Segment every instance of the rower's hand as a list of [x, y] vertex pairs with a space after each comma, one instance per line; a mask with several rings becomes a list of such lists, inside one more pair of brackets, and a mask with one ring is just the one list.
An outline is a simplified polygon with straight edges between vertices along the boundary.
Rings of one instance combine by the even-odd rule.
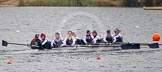
[[62, 49], [64, 45], [60, 45], [60, 46]]
[[32, 45], [31, 44], [27, 44], [27, 47], [31, 47]]
[[29, 47], [31, 47], [31, 45], [29, 44], [26, 45]]
[[108, 45], [108, 42], [105, 42], [106, 45]]
[[115, 42], [112, 42], [112, 44], [115, 44]]
[[73, 47], [75, 44], [70, 45]]
[[95, 42], [92, 43], [95, 44], [96, 44], [96, 40]]

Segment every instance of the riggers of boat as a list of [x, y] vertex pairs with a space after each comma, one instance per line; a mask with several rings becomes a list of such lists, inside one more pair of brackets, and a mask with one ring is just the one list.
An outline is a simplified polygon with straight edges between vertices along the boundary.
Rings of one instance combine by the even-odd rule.
[[70, 31], [67, 32], [67, 36], [63, 39], [60, 34], [61, 33], [56, 32], [54, 38], [55, 39], [49, 40], [44, 33], [39, 34], [35, 34], [35, 36], [32, 40], [30, 45], [32, 49], [48, 49], [57, 48], [69, 46], [73, 47], [77, 45], [84, 46], [92, 45], [95, 46], [93, 45], [106, 44], [114, 44], [123, 42], [123, 38], [121, 34], [120, 35], [121, 29], [120, 31], [117, 27], [114, 31], [114, 35], [111, 34], [110, 30], [107, 30], [105, 33], [105, 34], [104, 38], [100, 38], [97, 32], [97, 31], [94, 30], [91, 34], [91, 31], [89, 30], [86, 31], [85, 37], [84, 39], [80, 39], [74, 32]]

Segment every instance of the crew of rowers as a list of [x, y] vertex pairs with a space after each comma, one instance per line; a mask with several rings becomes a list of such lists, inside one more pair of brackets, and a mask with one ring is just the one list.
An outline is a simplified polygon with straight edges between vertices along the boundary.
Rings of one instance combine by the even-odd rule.
[[55, 33], [54, 39], [51, 41], [48, 39], [44, 33], [40, 34], [41, 39], [39, 39], [39, 34], [36, 34], [32, 41], [31, 42], [31, 48], [34, 49], [49, 49], [62, 47], [67, 46], [82, 45], [96, 44], [103, 43], [110, 43], [114, 44], [119, 42], [123, 42], [123, 38], [121, 34], [120, 35], [121, 29], [120, 31], [117, 27], [114, 31], [114, 35], [111, 34], [110, 30], [107, 30], [106, 34], [104, 38], [100, 38], [95, 30], [94, 32], [93, 30], [92, 35], [90, 30], [87, 30], [86, 35], [84, 39], [80, 39], [74, 32], [70, 31], [68, 31], [67, 36], [63, 39], [60, 34], [61, 33], [56, 32], [58, 33]]

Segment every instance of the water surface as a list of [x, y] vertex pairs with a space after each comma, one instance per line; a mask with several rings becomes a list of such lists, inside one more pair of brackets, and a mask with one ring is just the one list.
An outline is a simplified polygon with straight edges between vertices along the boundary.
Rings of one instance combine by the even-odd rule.
[[[115, 28], [119, 28], [122, 30], [122, 34], [125, 42], [145, 42], [150, 43], [152, 42], [151, 35], [155, 32], [162, 34], [162, 11], [158, 10], [144, 10], [141, 8], [120, 8], [98, 7], [0, 7], [0, 40], [6, 40], [10, 42], [23, 43], [30, 43], [30, 41], [33, 37], [35, 33], [46, 33], [48, 38], [51, 39], [53, 38], [55, 32], [60, 32], [64, 38], [68, 30], [72, 30], [72, 31], [76, 32], [79, 37], [83, 38], [87, 29], [92, 30], [97, 30], [102, 38], [103, 37], [107, 29], [114, 30]], [[151, 71], [158, 72], [162, 72], [162, 62], [161, 64], [162, 56], [162, 48], [156, 49], [143, 48], [139, 50], [112, 50], [106, 51], [84, 52], [57, 52], [53, 50], [39, 51], [34, 51], [29, 49], [28, 47], [20, 46], [9, 45], [8, 47], [4, 47], [0, 46], [0, 72], [41, 72], [46, 72], [44, 71], [51, 72], [153, 72]], [[14, 63], [10, 65], [5, 64], [9, 59]], [[101, 58], [100, 60], [96, 60], [96, 56], [100, 56]]]

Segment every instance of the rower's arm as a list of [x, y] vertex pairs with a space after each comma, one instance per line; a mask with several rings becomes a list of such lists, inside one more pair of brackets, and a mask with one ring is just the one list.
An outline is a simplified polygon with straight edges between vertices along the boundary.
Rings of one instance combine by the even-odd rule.
[[63, 41], [63, 45], [67, 45], [66, 44], [67, 37], [65, 37]]
[[42, 41], [42, 45], [43, 45], [49, 40], [45, 39], [43, 43]]
[[84, 43], [88, 43], [86, 41], [86, 35], [84, 39], [83, 38]]
[[117, 39], [119, 36], [119, 35], [115, 36], [114, 35], [113, 42], [114, 43], [115, 43]]
[[106, 35], [103, 39], [104, 42], [107, 42], [106, 37]]
[[55, 44], [55, 40], [53, 39], [51, 42], [51, 46], [53, 46]]
[[73, 42], [72, 45], [75, 45], [75, 43], [77, 39], [76, 40], [73, 36], [72, 38]]
[[100, 37], [98, 36], [95, 38], [93, 38], [93, 41], [96, 41], [100, 39]]

